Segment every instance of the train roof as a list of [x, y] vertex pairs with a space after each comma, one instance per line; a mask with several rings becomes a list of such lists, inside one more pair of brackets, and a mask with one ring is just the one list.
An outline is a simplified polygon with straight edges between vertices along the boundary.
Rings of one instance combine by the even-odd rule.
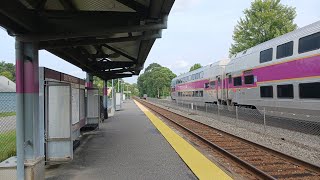
[[171, 81], [186, 77], [187, 76], [200, 72], [206, 70], [204, 69], [213, 68], [219, 66], [224, 66], [228, 64], [230, 60], [231, 59], [224, 59], [220, 60], [216, 62], [210, 64], [202, 67], [198, 69], [194, 70], [190, 72], [187, 72], [178, 76]]
[[252, 53], [257, 51], [261, 51], [269, 48], [275, 45], [282, 44], [289, 41], [298, 36], [302, 36], [307, 33], [314, 33], [319, 31], [320, 29], [320, 21], [318, 21], [311, 24], [297, 29], [293, 31], [283, 35], [270, 40], [255, 46], [245, 50], [236, 54], [231, 57], [231, 61], [234, 61], [240, 58], [248, 55]]

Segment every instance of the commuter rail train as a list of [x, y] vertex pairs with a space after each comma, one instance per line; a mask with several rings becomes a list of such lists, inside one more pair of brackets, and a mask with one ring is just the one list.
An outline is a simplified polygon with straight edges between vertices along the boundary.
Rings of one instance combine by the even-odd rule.
[[218, 62], [184, 74], [173, 79], [171, 85], [171, 97], [175, 100], [179, 100], [202, 103], [211, 103], [228, 105], [230, 110], [237, 106], [252, 108], [256, 108], [260, 111], [264, 110], [274, 116], [315, 121], [320, 121], [314, 117], [320, 116], [320, 21], [268, 41], [251, 48], [232, 56], [230, 60], [222, 60]]

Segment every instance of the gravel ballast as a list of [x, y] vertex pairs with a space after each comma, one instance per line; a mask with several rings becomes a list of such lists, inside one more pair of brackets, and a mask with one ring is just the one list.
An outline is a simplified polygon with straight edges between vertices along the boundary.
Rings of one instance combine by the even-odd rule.
[[246, 121], [241, 120], [233, 121], [228, 117], [221, 116], [219, 117], [215, 114], [210, 114], [205, 112], [199, 111], [195, 113], [190, 113], [187, 108], [179, 107], [171, 103], [166, 104], [163, 102], [159, 103], [154, 101], [150, 103], [152, 103], [176, 113], [187, 117], [199, 122], [206, 124], [210, 126], [256, 143], [302, 160], [316, 165], [320, 167], [320, 136], [315, 135], [311, 135], [285, 129], [268, 126], [266, 127], [262, 124], [258, 124]]

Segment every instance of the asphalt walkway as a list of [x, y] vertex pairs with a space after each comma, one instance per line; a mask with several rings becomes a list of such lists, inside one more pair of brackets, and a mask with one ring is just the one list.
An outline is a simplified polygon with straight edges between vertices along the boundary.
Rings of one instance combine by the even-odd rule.
[[108, 119], [100, 125], [100, 129], [89, 133], [84, 136], [80, 146], [76, 151], [72, 162], [54, 167], [54, 165], [46, 170], [46, 179], [50, 180], [61, 179], [74, 179], [78, 180], [97, 179], [101, 180], [108, 179], [188, 179], [196, 179], [195, 175], [189, 169], [170, 145], [154, 126], [141, 110], [136, 106], [134, 102], [130, 100], [123, 103], [123, 110], [116, 112], [114, 116]]

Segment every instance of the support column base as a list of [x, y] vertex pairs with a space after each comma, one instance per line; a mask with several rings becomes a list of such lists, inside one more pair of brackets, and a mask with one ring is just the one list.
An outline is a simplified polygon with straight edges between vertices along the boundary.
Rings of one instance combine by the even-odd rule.
[[104, 108], [104, 119], [108, 119], [108, 109], [106, 108]]
[[[25, 180], [41, 180], [45, 179], [45, 162], [44, 157], [41, 157], [37, 159], [37, 160], [25, 162]], [[10, 180], [17, 179], [17, 174], [16, 157], [12, 157], [0, 163], [0, 175], [1, 179], [6, 179]]]

